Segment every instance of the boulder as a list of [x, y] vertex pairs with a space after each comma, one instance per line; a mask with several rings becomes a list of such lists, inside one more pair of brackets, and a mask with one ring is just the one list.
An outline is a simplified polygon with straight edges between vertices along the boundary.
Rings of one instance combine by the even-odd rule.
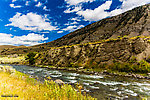
[[62, 80], [58, 79], [57, 78], [54, 82], [60, 85], [63, 85], [64, 83]]
[[2, 66], [1, 64], [0, 69], [0, 71], [5, 72], [7, 72], [11, 74], [16, 72], [16, 71], [13, 67], [9, 66]]
[[9, 66], [5, 66], [5, 72], [13, 73], [17, 72], [16, 71], [13, 67]]

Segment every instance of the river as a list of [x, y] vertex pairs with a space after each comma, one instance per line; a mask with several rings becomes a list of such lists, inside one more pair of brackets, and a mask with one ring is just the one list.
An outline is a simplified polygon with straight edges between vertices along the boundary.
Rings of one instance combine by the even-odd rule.
[[72, 71], [57, 70], [53, 70], [46, 68], [33, 67], [29, 66], [19, 65], [10, 65], [12, 66], [18, 71], [22, 72], [23, 73], [31, 75], [35, 77], [38, 77], [40, 81], [43, 81], [45, 77], [50, 76], [53, 80], [57, 79], [61, 79], [62, 80], [66, 83], [72, 84], [76, 83], [80, 83], [83, 87], [83, 91], [87, 92], [88, 95], [89, 93], [92, 97], [96, 97], [99, 100], [141, 100], [140, 97], [145, 97], [149, 96], [150, 98], [150, 80], [143, 79], [139, 79], [123, 77], [114, 76], [104, 75], [90, 75], [79, 73]]

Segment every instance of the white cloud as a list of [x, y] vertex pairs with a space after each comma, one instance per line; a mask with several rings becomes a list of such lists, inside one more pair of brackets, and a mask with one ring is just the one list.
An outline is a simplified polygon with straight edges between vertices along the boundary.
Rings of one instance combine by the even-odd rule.
[[73, 31], [78, 27], [75, 25], [73, 26], [69, 26], [63, 29], [65, 31], [69, 31], [69, 32]]
[[9, 29], [12, 30], [12, 28]]
[[43, 32], [39, 32], [42, 33], [51, 33], [47, 31]]
[[143, 1], [139, 0], [119, 0], [122, 2], [122, 6], [118, 9], [116, 9], [110, 12], [109, 15], [112, 16], [118, 15], [132, 9], [136, 7], [144, 5], [150, 3], [150, 1], [148, 0], [141, 0]]
[[48, 37], [44, 38], [44, 35], [37, 34], [31, 33], [27, 34], [29, 35], [18, 36], [14, 36], [11, 34], [0, 33], [0, 38], [1, 42], [0, 40], [0, 45], [28, 45], [26, 46], [31, 45], [36, 45], [42, 43], [43, 41], [48, 40]]
[[71, 13], [76, 12], [81, 10], [82, 8], [80, 5], [79, 7], [75, 7], [75, 8], [71, 10], [71, 8], [69, 8], [63, 12], [66, 13]]
[[48, 7], [44, 6], [43, 9], [43, 10], [48, 11], [49, 11], [51, 10], [46, 8]]
[[63, 31], [59, 31], [56, 33], [63, 33]]
[[84, 25], [80, 25], [76, 28], [79, 29], [84, 27]]
[[29, 6], [29, 3], [31, 2], [27, 1], [25, 3], [26, 6]]
[[77, 17], [69, 19], [70, 20], [77, 21], [81, 21], [81, 18], [80, 17]]
[[15, 6], [14, 4], [10, 4], [10, 7], [15, 8], [21, 8], [23, 6]]
[[65, 23], [66, 24], [63, 24], [67, 26], [71, 24], [69, 23]]
[[106, 1], [106, 2], [97, 8], [93, 9], [95, 10], [87, 9], [84, 11], [78, 11], [77, 14], [84, 17], [85, 20], [92, 21], [97, 21], [97, 20], [105, 18], [109, 16], [108, 12], [104, 11], [110, 9], [110, 7], [112, 3], [112, 1]]
[[123, 8], [123, 12], [124, 11], [130, 10], [136, 7], [150, 3], [150, 0], [141, 0], [143, 1], [139, 0], [121, 0], [123, 3], [121, 7], [122, 10]]
[[97, 1], [95, 0], [65, 0], [66, 3], [70, 5], [76, 5], [82, 3], [90, 2]]
[[16, 0], [12, 0], [12, 2], [18, 1]]
[[52, 22], [47, 22], [47, 18], [46, 18], [43, 16], [30, 12], [31, 13], [26, 13], [28, 14], [24, 15], [20, 13], [18, 13], [14, 16], [12, 16], [14, 17], [9, 19], [9, 20], [11, 23], [4, 26], [11, 26], [18, 27], [23, 30], [39, 31], [46, 30], [52, 31], [53, 30], [57, 30], [56, 26], [52, 26], [51, 23]]
[[17, 36], [13, 37], [16, 38], [17, 38], [21, 40], [22, 41], [31, 41], [29, 42], [36, 41], [41, 41], [48, 40], [48, 36], [47, 38], [44, 38], [44, 34], [42, 35], [31, 33], [27, 34], [29, 35]]
[[122, 13], [132, 9], [136, 7], [144, 5], [150, 3], [150, 1], [148, 0], [141, 0], [143, 1], [139, 0], [120, 0], [121, 3], [122, 1], [122, 6], [118, 9], [116, 9], [114, 10], [109, 13], [111, 15], [109, 16], [114, 16]]
[[69, 24], [74, 24], [72, 25], [77, 24], [78, 24], [78, 22], [74, 22], [76, 21], [73, 22]]
[[45, 6], [44, 5], [43, 10], [46, 10], [48, 8]]
[[39, 1], [37, 5], [34, 6], [38, 7], [41, 7], [43, 4], [40, 2]]
[[77, 30], [75, 29], [79, 29], [85, 26], [83, 25], [78, 25], [80, 26], [74, 25], [73, 26], [69, 26], [63, 29], [62, 30], [71, 32]]
[[75, 21], [73, 22], [69, 22], [63, 25], [72, 25], [79, 24], [79, 23]]
[[130, 10], [136, 7], [150, 3], [150, 0], [141, 0], [143, 1], [139, 0], [120, 0], [122, 3], [121, 7], [114, 10], [110, 12], [109, 12], [105, 10], [109, 10], [112, 3], [112, 1], [107, 1], [103, 4], [93, 10], [89, 9], [83, 10], [82, 9], [76, 12], [76, 14], [83, 17], [85, 19], [83, 20], [90, 21], [97, 21], [101, 19], [117, 15], [129, 10]]

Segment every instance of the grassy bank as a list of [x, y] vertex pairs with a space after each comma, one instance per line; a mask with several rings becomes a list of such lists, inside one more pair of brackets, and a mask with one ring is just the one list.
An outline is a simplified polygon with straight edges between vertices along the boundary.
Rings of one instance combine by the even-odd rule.
[[103, 74], [119, 76], [127, 77], [131, 77], [143, 79], [150, 79], [150, 65], [147, 61], [143, 60], [138, 62], [134, 60], [132, 60], [128, 62], [115, 62], [115, 61], [111, 64], [102, 64], [100, 65], [95, 62], [92, 62], [92, 61], [86, 64], [85, 66], [81, 67], [81, 65], [71, 63], [70, 67], [59, 67], [44, 65], [37, 65], [37, 67], [47, 68], [59, 70], [63, 70], [74, 71], [81, 73], [92, 74]]
[[85, 65], [85, 68], [88, 69], [92, 69], [96, 71], [98, 71], [107, 70], [112, 72], [114, 71], [123, 72], [130, 73], [145, 74], [150, 73], [150, 66], [149, 62], [145, 61], [147, 60], [136, 61], [135, 59], [132, 59], [128, 62], [121, 62], [113, 61], [113, 63], [109, 64], [105, 64], [105, 63], [103, 64], [99, 64], [95, 62], [90, 61], [90, 62]]
[[25, 57], [23, 56], [19, 56], [14, 58], [14, 57], [1, 56], [0, 58], [0, 62], [3, 64], [21, 64], [25, 63]]
[[[126, 76], [128, 74], [133, 73], [131, 74], [136, 74], [144, 76], [148, 77], [147, 76], [147, 74], [150, 73], [150, 64], [145, 60], [139, 61], [141, 62], [136, 61], [135, 57], [131, 57], [133, 58], [128, 62], [119, 62], [115, 61], [111, 64], [100, 64], [91, 60], [89, 60], [83, 67], [83, 65], [79, 63], [79, 64], [70, 63], [70, 65], [65, 67], [58, 67], [46, 65], [34, 65], [33, 63], [33, 66], [42, 67], [46, 67], [46, 68], [62, 70], [75, 71], [83, 73], [91, 74], [95, 74], [95, 72], [101, 73], [106, 72], [109, 74], [109, 73], [121, 76]], [[35, 62], [34, 60], [37, 58], [31, 57], [32, 59], [26, 59], [28, 58], [24, 55], [25, 56], [19, 56], [16, 58], [8, 58], [7, 56], [3, 57], [0, 57], [0, 58], [3, 62], [5, 64], [16, 64], [25, 65], [29, 65], [30, 61], [31, 60], [31, 62]], [[149, 59], [148, 60], [149, 62]], [[16, 63], [17, 62], [19, 63]]]
[[[7, 72], [0, 72], [0, 95], [1, 95], [0, 99], [8, 99], [29, 100], [94, 100], [94, 98], [85, 95], [84, 97], [81, 93], [81, 92], [78, 92], [73, 88], [69, 85], [65, 84], [61, 86], [57, 85], [55, 82], [51, 81], [45, 81], [45, 83], [40, 83], [35, 80], [36, 79], [31, 78], [23, 73], [17, 72], [11, 74]], [[12, 96], [10, 97], [5, 97], [7, 96]], [[80, 89], [78, 90], [80, 91]]]

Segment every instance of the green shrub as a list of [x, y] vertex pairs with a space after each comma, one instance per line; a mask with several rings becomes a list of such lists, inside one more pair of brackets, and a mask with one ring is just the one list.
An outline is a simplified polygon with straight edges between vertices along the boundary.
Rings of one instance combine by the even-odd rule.
[[129, 63], [136, 63], [137, 61], [135, 56], [132, 56], [130, 59]]
[[149, 55], [146, 59], [146, 61], [150, 63], [150, 57]]
[[35, 55], [38, 53], [34, 52], [31, 52], [27, 54], [26, 60], [29, 60], [29, 64], [32, 65], [36, 64], [35, 63]]
[[[106, 68], [109, 69], [113, 71], [126, 72], [142, 73], [149, 73], [150, 71], [150, 67], [149, 63], [144, 60], [143, 60], [139, 62], [138, 62], [130, 63], [132, 62], [128, 63], [124, 63], [114, 62], [113, 64], [109, 65], [110, 66]], [[133, 62], [135, 60], [131, 61]]]
[[23, 50], [23, 52], [27, 53], [27, 50]]
[[139, 68], [137, 69], [139, 69], [141, 73], [146, 73], [150, 72], [150, 66], [148, 62], [144, 60], [143, 60], [139, 62]]

